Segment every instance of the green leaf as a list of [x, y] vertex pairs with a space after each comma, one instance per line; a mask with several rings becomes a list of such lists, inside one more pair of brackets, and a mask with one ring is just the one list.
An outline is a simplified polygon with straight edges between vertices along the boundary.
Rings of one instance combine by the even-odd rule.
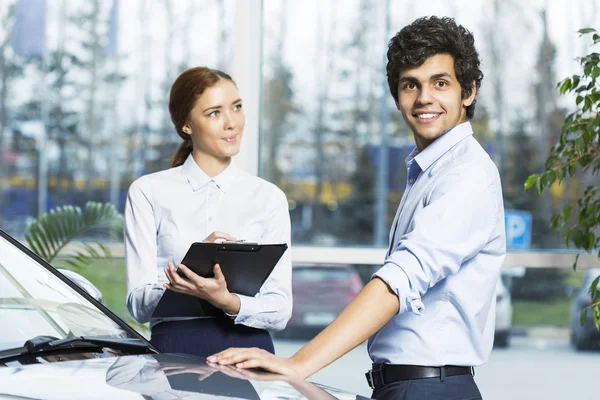
[[587, 235], [587, 242], [585, 246], [584, 245], [585, 250], [591, 251], [593, 249], [595, 242], [595, 238], [596, 240], [594, 233], [590, 232]]
[[585, 149], [585, 142], [583, 138], [581, 137], [579, 137], [575, 142], [575, 150], [580, 153], [584, 151]]
[[588, 291], [589, 293], [593, 293], [593, 292], [598, 290], [598, 285], [600, 281], [600, 275], [597, 277], [596, 277], [590, 286], [589, 290]]
[[583, 28], [578, 31], [578, 32], [581, 36], [582, 35], [590, 33], [596, 32], [596, 29], [592, 28]]
[[543, 190], [542, 180], [541, 178], [537, 178], [535, 182], [536, 190], [538, 194], [541, 194]]
[[564, 241], [566, 246], [568, 247], [569, 245], [570, 233], [571, 233], [570, 229], [566, 229], [564, 235]]
[[582, 327], [585, 323], [587, 319], [587, 313], [588, 309], [587, 307], [583, 309], [580, 314], [580, 324]]
[[[92, 232], [97, 233], [111, 234], [115, 230], [122, 230], [123, 218], [112, 204], [106, 203], [88, 202], [83, 209], [69, 205], [55, 208], [44, 214], [30, 224], [26, 230], [25, 237], [30, 248], [43, 259], [48, 262], [52, 262], [71, 241], [79, 239]], [[84, 244], [84, 253], [78, 253], [68, 264], [81, 268], [87, 264], [91, 258], [99, 258], [99, 253], [91, 246]], [[99, 243], [105, 254], [109, 254]]]
[[563, 212], [564, 218], [566, 222], [569, 218], [570, 214], [572, 210], [572, 205], [568, 205], [564, 207]]
[[527, 179], [524, 184], [524, 190], [526, 190], [530, 189], [538, 178], [538, 175], [530, 175]]
[[[589, 76], [590, 76], [592, 68], [594, 67], [594, 64], [591, 62], [586, 62], [584, 65], [584, 75]], [[589, 90], [594, 86], [587, 84], [589, 85], [585, 87], [586, 89], [584, 90]]]
[[571, 79], [565, 79], [560, 86], [560, 88], [559, 90], [561, 95], [563, 95], [572, 88], [571, 87], [572, 82]]

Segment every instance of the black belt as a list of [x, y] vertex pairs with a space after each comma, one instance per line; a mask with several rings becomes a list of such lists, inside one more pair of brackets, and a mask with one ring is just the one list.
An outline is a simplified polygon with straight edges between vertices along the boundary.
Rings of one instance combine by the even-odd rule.
[[459, 375], [469, 374], [474, 375], [474, 371], [473, 367], [463, 366], [456, 366], [448, 365], [440, 367], [433, 367], [409, 365], [373, 364], [373, 368], [365, 374], [369, 385], [373, 389], [378, 386], [382, 386], [391, 382], [417, 379], [432, 378], [440, 378], [443, 382], [445, 377]]

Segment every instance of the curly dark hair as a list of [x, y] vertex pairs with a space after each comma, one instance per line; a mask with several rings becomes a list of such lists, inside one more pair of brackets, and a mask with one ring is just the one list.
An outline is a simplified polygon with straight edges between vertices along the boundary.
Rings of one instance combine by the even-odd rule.
[[[439, 54], [450, 54], [454, 59], [454, 66], [457, 79], [461, 87], [463, 99], [471, 95], [473, 81], [477, 91], [480, 88], [484, 73], [480, 70], [480, 61], [474, 43], [474, 37], [469, 31], [455, 22], [453, 18], [432, 16], [420, 18], [402, 29], [390, 40], [387, 54], [388, 62], [386, 68], [388, 84], [393, 97], [398, 103], [398, 87], [400, 74], [403, 69], [421, 66], [429, 57]], [[475, 100], [471, 105], [467, 107], [467, 119], [473, 119], [475, 109]]]

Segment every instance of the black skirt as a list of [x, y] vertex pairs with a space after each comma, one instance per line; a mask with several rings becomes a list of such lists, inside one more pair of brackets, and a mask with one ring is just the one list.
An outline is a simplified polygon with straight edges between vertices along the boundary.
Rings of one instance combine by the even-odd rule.
[[273, 341], [268, 331], [249, 327], [239, 324], [235, 324], [233, 320], [229, 318], [216, 317], [177, 321], [168, 321], [159, 323], [151, 328], [151, 343], [162, 352], [171, 353], [178, 353], [206, 357], [231, 347], [256, 347], [274, 353]]

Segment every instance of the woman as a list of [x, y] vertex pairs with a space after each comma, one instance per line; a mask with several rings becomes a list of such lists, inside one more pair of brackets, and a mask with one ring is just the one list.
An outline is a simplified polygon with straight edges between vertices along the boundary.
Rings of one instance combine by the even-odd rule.
[[[150, 322], [152, 343], [162, 351], [206, 356], [229, 347], [258, 347], [274, 353], [272, 340], [268, 332], [284, 329], [291, 315], [292, 304], [291, 285], [291, 261], [288, 249], [255, 298], [229, 292], [219, 265], [214, 265], [215, 278], [201, 278], [183, 265], [178, 266], [188, 279], [180, 277], [175, 268], [192, 243], [203, 239], [208, 242], [241, 239], [252, 242], [265, 243], [290, 243], [290, 221], [286, 195], [274, 185], [239, 169], [231, 158], [239, 153], [245, 120], [238, 89], [230, 76], [220, 71], [198, 66], [183, 72], [173, 83], [170, 94], [169, 111], [177, 133], [183, 140], [172, 159], [172, 168], [140, 177], [130, 187], [125, 209], [125, 241], [128, 291], [127, 304], [131, 315], [141, 323]], [[162, 319], [152, 318], [152, 313], [166, 289], [195, 296], [224, 311], [222, 317], [176, 318]]]

